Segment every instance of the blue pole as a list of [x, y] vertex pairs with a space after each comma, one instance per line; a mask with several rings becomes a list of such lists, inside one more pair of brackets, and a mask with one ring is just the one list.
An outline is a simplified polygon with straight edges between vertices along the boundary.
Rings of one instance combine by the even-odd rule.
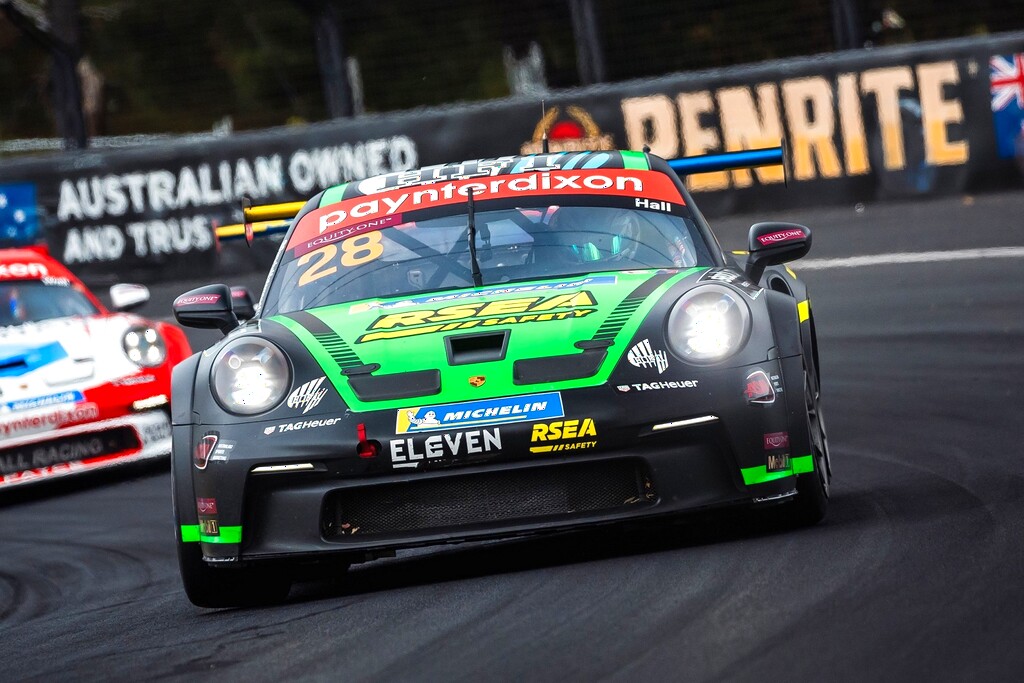
[[779, 147], [712, 154], [668, 160], [669, 166], [680, 175], [685, 175], [718, 171], [730, 169], [772, 165], [779, 165], [783, 163], [783, 147]]

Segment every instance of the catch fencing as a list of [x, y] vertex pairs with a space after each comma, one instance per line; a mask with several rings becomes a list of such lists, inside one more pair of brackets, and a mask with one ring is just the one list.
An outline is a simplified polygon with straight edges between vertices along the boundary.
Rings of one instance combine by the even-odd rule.
[[1021, 184], [1018, 163], [1024, 155], [1024, 32], [992, 36], [845, 52], [560, 91], [544, 98], [515, 97], [475, 104], [360, 117], [341, 121], [236, 134], [221, 138], [117, 150], [89, 151], [6, 161], [0, 169], [0, 239], [44, 238], [53, 253], [85, 278], [157, 279], [217, 272], [218, 248], [213, 230], [220, 224], [239, 222], [242, 195], [262, 203], [301, 200], [330, 185], [383, 173], [466, 159], [540, 152], [545, 134], [552, 152], [587, 149], [644, 148], [665, 158], [786, 143], [788, 167], [706, 173], [688, 179], [706, 214], [761, 210], [776, 213], [787, 208], [977, 191]]

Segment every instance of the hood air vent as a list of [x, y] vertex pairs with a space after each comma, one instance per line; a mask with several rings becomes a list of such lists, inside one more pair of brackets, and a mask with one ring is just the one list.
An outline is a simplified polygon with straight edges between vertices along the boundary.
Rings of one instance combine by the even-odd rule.
[[390, 374], [378, 375], [364, 373], [356, 374], [350, 374], [348, 378], [349, 384], [360, 400], [365, 401], [380, 401], [440, 394], [441, 386], [440, 372], [436, 370], [422, 370], [418, 371]]
[[10, 358], [0, 361], [0, 376], [11, 374], [10, 375], [24, 374], [28, 367], [28, 363], [24, 357], [19, 357], [17, 358]]
[[445, 340], [448, 362], [451, 366], [503, 360], [506, 354], [509, 335], [509, 330], [506, 331], [446, 336]]
[[583, 353], [517, 360], [513, 365], [513, 384], [520, 385], [546, 383], [591, 377], [599, 371], [607, 355], [607, 347], [613, 343], [609, 340], [585, 340], [577, 342], [575, 346], [582, 349]]

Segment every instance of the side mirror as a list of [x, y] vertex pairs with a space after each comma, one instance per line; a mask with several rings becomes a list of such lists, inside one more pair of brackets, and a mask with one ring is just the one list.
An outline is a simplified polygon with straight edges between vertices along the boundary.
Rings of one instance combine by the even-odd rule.
[[238, 320], [233, 310], [231, 290], [224, 284], [215, 284], [194, 289], [176, 298], [171, 306], [176, 320], [180, 325], [197, 328], [216, 328], [225, 334], [238, 326]]
[[109, 291], [112, 309], [116, 311], [129, 311], [138, 307], [150, 300], [150, 291], [146, 286], [138, 284], [116, 284], [110, 287]]
[[751, 225], [748, 241], [748, 257], [744, 271], [755, 284], [759, 282], [766, 267], [770, 265], [777, 265], [798, 259], [807, 254], [811, 246], [811, 232], [809, 228], [797, 224], [778, 222], [762, 222]]
[[233, 286], [230, 288], [232, 305], [235, 314], [239, 321], [243, 321], [251, 319], [255, 316], [255, 308], [252, 295], [248, 288], [244, 286]]

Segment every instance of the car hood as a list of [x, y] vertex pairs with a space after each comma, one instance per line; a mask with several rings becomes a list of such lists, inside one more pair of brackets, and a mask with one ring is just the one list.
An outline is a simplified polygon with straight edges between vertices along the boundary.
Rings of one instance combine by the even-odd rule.
[[365, 300], [275, 316], [270, 319], [285, 326], [301, 341], [350, 407], [356, 411], [408, 406], [412, 397], [438, 394], [443, 386], [445, 400], [452, 402], [598, 385], [605, 382], [639, 327], [657, 301], [673, 284], [704, 269], [624, 271], [440, 292], [401, 299]]
[[0, 407], [14, 409], [33, 407], [33, 402], [51, 396], [83, 389], [138, 371], [137, 367], [127, 359], [121, 349], [121, 338], [134, 319], [126, 314], [59, 319], [0, 328]]

